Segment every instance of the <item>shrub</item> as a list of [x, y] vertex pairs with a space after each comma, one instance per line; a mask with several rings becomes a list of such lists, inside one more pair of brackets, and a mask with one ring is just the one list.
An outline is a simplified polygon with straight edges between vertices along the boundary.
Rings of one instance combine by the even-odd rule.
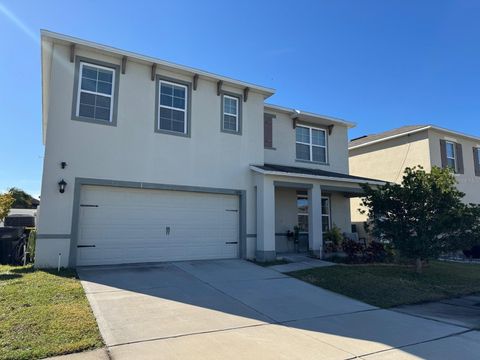
[[364, 255], [364, 261], [368, 263], [377, 262], [384, 262], [391, 259], [392, 255], [391, 252], [388, 251], [383, 243], [375, 241], [372, 241], [367, 247], [365, 250]]
[[347, 260], [350, 262], [358, 262], [362, 260], [365, 248], [362, 244], [355, 241], [349, 239], [345, 239], [342, 244], [343, 251], [345, 252], [347, 256]]
[[28, 262], [32, 263], [34, 262], [35, 252], [36, 234], [36, 230], [31, 230], [29, 234], [27, 242], [27, 246], [28, 258], [27, 257]]
[[7, 216], [8, 215], [13, 204], [15, 200], [11, 194], [7, 193], [3, 194], [0, 194], [0, 221], [4, 221], [4, 220]]
[[416, 262], [416, 270], [420, 273], [425, 260], [437, 258], [442, 253], [460, 250], [480, 244], [480, 206], [472, 204], [467, 205], [461, 201], [465, 194], [456, 189], [457, 180], [451, 170], [433, 167], [429, 173], [421, 168], [405, 168], [402, 184], [385, 183], [387, 184], [373, 188], [366, 184], [362, 186], [365, 192], [362, 204], [368, 211], [363, 210], [359, 212], [368, 214], [371, 225], [369, 229], [375, 237], [389, 241], [402, 257], [406, 257]]
[[325, 251], [328, 252], [335, 252], [341, 249], [341, 245], [344, 239], [340, 229], [336, 226], [334, 226], [322, 235], [325, 243]]

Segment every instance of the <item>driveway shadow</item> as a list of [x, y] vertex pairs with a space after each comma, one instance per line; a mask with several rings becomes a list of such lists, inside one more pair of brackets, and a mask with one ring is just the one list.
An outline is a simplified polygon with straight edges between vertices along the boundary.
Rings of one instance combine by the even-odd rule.
[[[177, 348], [179, 353], [172, 353], [172, 358], [177, 356], [185, 346], [196, 346], [207, 351], [216, 351], [217, 358], [248, 358], [231, 351], [235, 348], [249, 349], [259, 358], [268, 358], [266, 350], [273, 344], [277, 344], [274, 354], [291, 354], [290, 358], [315, 358], [343, 359], [372, 354], [398, 348], [408, 352], [405, 347], [464, 332], [468, 329], [377, 308], [242, 260], [220, 260], [155, 264], [136, 266], [110, 266], [79, 268], [78, 272], [106, 343], [120, 357], [132, 356], [134, 351], [140, 351], [154, 347], [158, 351], [172, 351]], [[296, 354], [292, 351], [298, 346], [305, 351]], [[209, 358], [200, 352], [194, 352], [198, 358]], [[479, 343], [471, 345], [479, 351]]]

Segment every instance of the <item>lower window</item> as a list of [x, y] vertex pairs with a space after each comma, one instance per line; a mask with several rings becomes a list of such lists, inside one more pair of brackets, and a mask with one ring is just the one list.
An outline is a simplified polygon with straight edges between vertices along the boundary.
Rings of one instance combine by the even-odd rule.
[[308, 231], [308, 216], [309, 210], [308, 199], [308, 195], [307, 191], [297, 191], [297, 224], [299, 228], [299, 231], [303, 233], [307, 233]]
[[322, 213], [322, 232], [326, 232], [330, 230], [330, 198], [328, 197], [322, 197], [321, 203]]
[[[300, 232], [308, 233], [309, 219], [309, 208], [308, 191], [297, 191], [297, 222]], [[331, 226], [330, 207], [330, 198], [327, 196], [322, 196], [321, 200], [322, 220], [322, 232], [326, 232], [330, 230]]]

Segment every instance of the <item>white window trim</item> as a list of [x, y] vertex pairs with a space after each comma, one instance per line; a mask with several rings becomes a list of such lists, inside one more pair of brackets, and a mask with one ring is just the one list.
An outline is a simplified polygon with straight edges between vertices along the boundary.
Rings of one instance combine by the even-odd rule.
[[[446, 141], [446, 147], [445, 151], [447, 160], [447, 166], [448, 164], [448, 160], [454, 160], [454, 172], [457, 172], [458, 169], [457, 162], [456, 145], [457, 144], [451, 141]], [[453, 149], [453, 157], [449, 157], [448, 152], [448, 145], [451, 144]]]
[[[80, 98], [81, 92], [83, 92], [101, 96], [110, 97], [110, 105], [109, 122], [112, 123], [114, 101], [115, 91], [115, 81], [116, 71], [115, 69], [90, 63], [82, 61], [80, 63], [80, 68], [78, 82], [77, 97], [76, 112], [76, 116], [80, 118], [88, 118], [86, 117], [80, 116], [79, 112], [80, 104]], [[97, 92], [81, 89], [82, 80], [83, 76], [83, 71], [84, 65], [110, 71], [112, 72], [112, 90], [111, 95], [103, 93]], [[103, 121], [102, 119], [92, 118], [87, 119], [92, 119], [98, 121]]]
[[[295, 127], [298, 127], [305, 128], [309, 130], [309, 136], [310, 142], [308, 143], [298, 141], [295, 137], [296, 143], [304, 145], [309, 146], [309, 160], [301, 159], [300, 160], [295, 153], [296, 159], [296, 160], [301, 161], [307, 161], [311, 162], [324, 164], [328, 164], [328, 144], [327, 133], [325, 129], [310, 126], [304, 125], [298, 125]], [[315, 130], [320, 131], [324, 133], [325, 141], [325, 145], [317, 145], [312, 143], [312, 130]], [[313, 158], [313, 147], [325, 148], [325, 162], [318, 161], [314, 161]]]
[[[222, 126], [224, 131], [233, 131], [225, 128], [225, 115], [232, 116], [236, 117], [235, 118], [235, 132], [239, 132], [239, 99], [233, 96], [231, 96], [224, 94], [223, 97], [223, 107]], [[225, 99], [227, 98], [233, 100], [236, 102], [236, 112], [235, 114], [227, 112], [226, 113], [225, 104]]]
[[323, 200], [327, 200], [328, 204], [328, 213], [326, 214], [325, 215], [322, 211], [322, 228], [323, 226], [323, 217], [328, 217], [329, 231], [332, 227], [331, 218], [331, 200], [329, 196], [322, 196], [321, 199]]
[[[184, 115], [184, 127], [183, 134], [187, 134], [187, 126], [188, 92], [188, 87], [182, 84], [177, 83], [160, 79], [158, 83], [158, 107], [157, 112], [158, 110], [158, 122], [157, 126], [159, 130], [163, 131], [167, 131], [175, 133], [181, 133], [175, 130], [165, 129], [160, 128], [160, 108], [164, 108], [179, 111], [183, 111]], [[170, 85], [184, 88], [185, 92], [185, 100], [184, 109], [173, 107], [174, 106], [161, 105], [161, 87], [162, 83]]]
[[[301, 214], [301, 216], [306, 216], [307, 218], [307, 224], [309, 223], [310, 219], [309, 215], [309, 211], [307, 209], [307, 212], [300, 212], [298, 206], [298, 200], [299, 198], [306, 199], [308, 202], [308, 193], [306, 194], [301, 194], [297, 191], [296, 195], [297, 203], [297, 226], [299, 225], [298, 218]], [[308, 234], [308, 231], [301, 231], [298, 233], [303, 234]]]

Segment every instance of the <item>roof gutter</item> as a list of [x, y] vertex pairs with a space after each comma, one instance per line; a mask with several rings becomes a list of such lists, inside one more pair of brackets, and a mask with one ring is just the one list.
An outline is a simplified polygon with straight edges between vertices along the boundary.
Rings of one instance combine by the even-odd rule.
[[428, 129], [433, 127], [429, 124], [428, 126], [398, 134], [397, 134], [383, 138], [378, 139], [361, 144], [354, 146], [348, 147], [349, 150], [351, 150], [371, 145], [389, 140], [416, 133], [421, 132]]
[[143, 55], [85, 40], [42, 29], [41, 32], [41, 37], [68, 43], [72, 43], [87, 47], [101, 51], [116, 54], [121, 56], [125, 56], [130, 59], [135, 59], [149, 63], [157, 64], [166, 68], [183, 71], [192, 75], [192, 76], [196, 74], [201, 77], [216, 81], [223, 81], [224, 83], [243, 88], [248, 88], [251, 90], [259, 92], [265, 95], [266, 99], [275, 93], [275, 89], [261, 86], [227, 77], [190, 67], [177, 64], [156, 58]]
[[342, 125], [351, 128], [355, 127], [356, 123], [337, 118], [309, 112], [289, 108], [271, 104], [265, 104], [264, 107], [266, 109], [270, 109], [276, 111], [282, 112], [288, 114], [290, 118], [294, 119], [295, 118], [300, 118], [303, 116], [324, 120], [330, 121], [336, 124]]
[[421, 128], [390, 136], [378, 139], [361, 144], [355, 146], [351, 146], [347, 149], [352, 150], [379, 143], [386, 141], [404, 136], [413, 134], [424, 131], [430, 129], [435, 130], [453, 135], [464, 137], [472, 140], [480, 142], [480, 138], [459, 132], [454, 131], [450, 130], [440, 127], [432, 125], [428, 125]]

